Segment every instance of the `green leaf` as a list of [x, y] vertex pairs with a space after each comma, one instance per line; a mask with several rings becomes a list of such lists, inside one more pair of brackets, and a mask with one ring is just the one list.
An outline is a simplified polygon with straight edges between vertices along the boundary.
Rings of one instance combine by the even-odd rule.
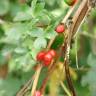
[[38, 0], [32, 0], [31, 5], [33, 15], [34, 14], [36, 5]]
[[10, 72], [14, 71], [15, 70], [16, 71], [21, 70], [25, 72], [29, 71], [35, 64], [36, 63], [30, 55], [31, 54], [24, 54], [22, 55], [16, 55], [12, 58], [11, 59], [9, 63], [9, 68]]
[[23, 54], [27, 52], [28, 51], [24, 48], [22, 47], [18, 47], [14, 49], [14, 52], [18, 54]]
[[[18, 79], [9, 77], [5, 80], [0, 79], [0, 96], [14, 96], [18, 90], [19, 88], [22, 84]], [[14, 84], [14, 82], [15, 82], [15, 83]]]
[[42, 28], [33, 28], [31, 32], [30, 30], [28, 33], [31, 37], [44, 37], [45, 32], [44, 31]]
[[4, 40], [6, 43], [10, 43], [13, 44], [18, 43], [21, 36], [21, 33], [19, 31], [18, 32], [16, 28], [12, 28], [5, 33], [6, 37]]
[[34, 40], [33, 42], [32, 38], [29, 38], [29, 35], [26, 39], [25, 38], [23, 43], [22, 41], [22, 45], [24, 48], [31, 49], [32, 49], [33, 45]]
[[[27, 24], [23, 23], [25, 24], [19, 23], [14, 24], [12, 27], [10, 24], [10, 27], [5, 28], [5, 37], [1, 39], [0, 43], [1, 42], [11, 44], [19, 44], [20, 42], [20, 41], [25, 33], [27, 33], [28, 29], [29, 31]], [[6, 26], [5, 25], [5, 27], [6, 27]]]
[[45, 39], [41, 37], [37, 38], [34, 42], [34, 48], [38, 49], [45, 48], [46, 48], [47, 44], [47, 43], [46, 39]]
[[45, 37], [49, 39], [55, 38], [54, 37], [58, 34], [53, 30], [45, 34]]
[[26, 13], [22, 12], [20, 12], [15, 16], [14, 21], [27, 21], [32, 19], [32, 18], [31, 14]]
[[[32, 75], [33, 73], [32, 68], [31, 71], [27, 72], [23, 72], [23, 73], [20, 71], [15, 72], [12, 74], [8, 74], [8, 76], [4, 79], [0, 79], [0, 96], [16, 96], [16, 94], [27, 81]], [[15, 73], [15, 74], [14, 75], [14, 73]]]
[[49, 25], [51, 21], [51, 18], [47, 15], [45, 13], [41, 13], [37, 18], [39, 19], [39, 23], [46, 25]]
[[0, 0], [0, 14], [1, 16], [6, 14], [9, 10], [9, 4], [10, 6], [9, 1], [10, 0]]
[[96, 65], [96, 56], [90, 53], [88, 57], [88, 60], [87, 61], [91, 68], [90, 69], [85, 76], [83, 76], [81, 84], [84, 86], [89, 85], [89, 89], [91, 92], [91, 96], [96, 96], [96, 69], [95, 71]]
[[32, 51], [30, 53], [33, 59], [36, 60], [37, 53], [41, 50], [39, 49], [32, 48]]
[[5, 62], [5, 58], [2, 53], [1, 51], [0, 54], [0, 65], [4, 64]]
[[94, 55], [91, 53], [90, 53], [87, 60], [88, 65], [89, 65], [93, 68], [95, 68], [96, 66], [96, 55]]
[[37, 16], [41, 14], [39, 13], [42, 13], [42, 11], [44, 11], [45, 2], [39, 2], [41, 3], [37, 3], [36, 5], [34, 14]]
[[60, 45], [61, 47], [64, 41], [64, 36], [62, 35], [58, 35], [60, 36], [57, 36], [53, 44], [52, 43], [52, 48], [55, 49], [59, 50], [57, 49], [60, 48]]
[[45, 35], [46, 38], [50, 39], [54, 38], [57, 34], [54, 29], [54, 25], [50, 25], [52, 26], [47, 27]]
[[45, 0], [46, 2], [49, 6], [53, 6], [55, 4], [56, 0]]

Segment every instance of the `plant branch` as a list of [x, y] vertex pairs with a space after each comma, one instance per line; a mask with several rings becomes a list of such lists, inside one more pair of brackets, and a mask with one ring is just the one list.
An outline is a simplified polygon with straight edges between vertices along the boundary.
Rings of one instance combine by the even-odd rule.
[[70, 8], [68, 12], [64, 18], [61, 22], [62, 23], [66, 23], [66, 22], [74, 10], [78, 3], [78, 0], [75, 5]]
[[67, 88], [61, 80], [60, 83], [61, 86], [64, 90], [68, 96], [71, 96], [71, 94]]
[[[74, 11], [75, 6], [70, 9], [65, 17], [65, 19], [63, 19], [62, 23], [65, 23], [72, 13], [73, 9]], [[55, 37], [49, 41], [47, 48], [47, 50], [50, 49], [50, 48], [54, 41], [56, 37]], [[46, 83], [44, 83], [44, 84], [41, 89], [44, 90], [46, 85]], [[49, 76], [46, 77], [48, 78], [45, 78], [44, 82], [48, 82], [47, 81]], [[50, 73], [50, 72], [49, 71], [49, 73]]]
[[45, 79], [44, 79], [40, 89], [41, 93], [43, 94], [47, 83], [50, 78], [51, 75], [54, 71], [56, 67], [56, 65], [59, 59], [55, 60], [57, 61], [54, 61], [51, 67], [48, 71], [46, 76]]
[[37, 86], [38, 80], [42, 67], [41, 63], [39, 66], [40, 67], [38, 67], [36, 72], [35, 73], [35, 78], [33, 84], [32, 91], [31, 92], [31, 96], [34, 96], [34, 92], [35, 92]]
[[88, 6], [88, 0], [83, 0], [80, 5], [74, 16], [72, 20], [73, 22], [72, 29], [71, 29], [73, 37], [75, 35], [80, 27], [80, 26], [83, 22], [86, 16], [87, 16], [90, 9]]
[[[69, 54], [71, 41], [74, 36], [77, 32], [77, 31], [82, 23], [82, 22], [87, 15], [88, 12], [90, 8], [88, 6], [88, 0], [82, 0], [81, 4], [80, 5], [72, 19], [72, 23], [73, 21], [71, 28], [66, 29], [67, 37], [66, 36], [63, 48], [65, 45], [65, 52], [64, 50], [65, 55], [64, 53], [65, 63], [64, 61], [66, 75], [70, 90], [72, 91], [73, 96], [76, 96], [76, 93], [75, 93], [73, 85], [71, 79], [69, 69], [69, 64], [68, 66], [69, 62]], [[34, 81], [32, 91], [32, 96], [33, 96], [36, 89], [37, 84], [40, 73], [42, 67], [39, 67], [39, 69], [37, 68]], [[61, 22], [62, 23], [64, 23], [64, 25], [72, 13], [76, 5], [74, 7], [70, 8], [70, 9], [67, 14]], [[51, 49], [50, 48], [53, 43], [55, 39], [55, 36], [53, 39], [49, 41], [47, 48], [47, 49]], [[47, 82], [48, 80], [49, 79], [44, 80]], [[27, 86], [25, 86], [24, 89], [22, 90], [27, 89], [25, 87]], [[49, 75], [48, 73], [48, 79], [49, 77], [50, 73]], [[43, 91], [45, 88], [45, 87], [43, 87]], [[47, 72], [52, 73], [50, 71]], [[45, 86], [47, 84], [43, 85]]]
[[72, 92], [72, 96], [76, 96], [76, 93], [73, 86], [70, 74], [69, 67], [69, 56], [70, 48], [72, 37], [76, 34], [78, 29], [82, 23], [82, 22], [87, 15], [88, 12], [90, 8], [88, 6], [88, 0], [83, 0], [80, 5], [75, 14], [73, 17], [71, 24], [70, 26], [70, 23], [67, 31], [66, 29], [66, 32], [67, 36], [65, 41], [64, 44], [66, 46], [65, 49], [66, 47], [65, 54], [64, 59], [65, 59], [64, 63], [66, 76], [67, 81], [71, 92]]
[[33, 80], [34, 76], [32, 76], [32, 77], [24, 86], [20, 91], [19, 89], [19, 92], [15, 95], [18, 96], [24, 96], [24, 94], [30, 89], [28, 87], [30, 86]]

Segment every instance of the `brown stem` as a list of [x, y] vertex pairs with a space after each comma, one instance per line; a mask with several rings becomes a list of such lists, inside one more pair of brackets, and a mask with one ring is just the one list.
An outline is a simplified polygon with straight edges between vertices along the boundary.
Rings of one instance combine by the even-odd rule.
[[40, 89], [40, 92], [43, 94], [46, 87], [46, 85], [51, 75], [56, 67], [56, 63], [57, 63], [59, 59], [56, 59], [58, 60], [54, 61], [51, 67], [48, 71], [46, 76], [45, 79], [44, 79]]
[[88, 6], [88, 0], [83, 0], [75, 14], [72, 21], [73, 21], [73, 25], [71, 30], [72, 30], [73, 37], [75, 35], [79, 28], [82, 23], [82, 22], [85, 18], [87, 16], [88, 12], [90, 9]]
[[65, 52], [66, 52], [64, 58], [65, 56], [65, 62], [64, 63], [65, 69], [66, 77], [69, 87], [70, 91], [72, 92], [72, 96], [76, 96], [76, 93], [73, 86], [70, 74], [69, 65], [69, 56], [70, 46], [72, 38], [76, 33], [83, 20], [86, 16], [88, 11], [89, 11], [88, 4], [88, 0], [83, 0], [80, 5], [75, 14], [72, 20], [73, 23], [72, 24], [70, 28], [69, 27], [67, 32], [69, 32], [67, 34], [68, 36], [65, 42], [65, 46], [67, 46]]
[[60, 52], [62, 52], [62, 48], [61, 47], [58, 51], [58, 56], [57, 56], [52, 64], [52, 65], [48, 70], [47, 75], [43, 81], [42, 86], [41, 84], [40, 92], [43, 94], [46, 87], [46, 85], [48, 81], [49, 80], [52, 73], [53, 73], [57, 66], [57, 64], [60, 64], [58, 63], [60, 59], [62, 53]]
[[24, 96], [24, 95], [29, 89], [26, 87], [30, 86], [31, 82], [32, 84], [32, 80], [34, 76], [32, 76], [32, 77], [24, 86], [20, 91], [19, 89], [19, 92], [15, 95], [18, 96]]
[[69, 66], [68, 64], [69, 64], [67, 60], [66, 59], [64, 63], [65, 67], [66, 77], [69, 87], [70, 91], [72, 92], [72, 96], [77, 96], [75, 90], [71, 79]]

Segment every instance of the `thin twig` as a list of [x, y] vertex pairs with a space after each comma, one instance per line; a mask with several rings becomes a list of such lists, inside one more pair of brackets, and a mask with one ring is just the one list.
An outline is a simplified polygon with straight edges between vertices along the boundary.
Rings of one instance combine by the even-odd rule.
[[88, 37], [92, 39], [96, 39], [96, 36], [88, 33], [86, 32], [82, 32], [78, 34]]
[[35, 78], [33, 84], [32, 91], [31, 92], [31, 96], [34, 96], [34, 92], [35, 92], [37, 86], [38, 80], [42, 67], [41, 63], [39, 67], [38, 67], [36, 72], [35, 73]]
[[78, 2], [78, 0], [74, 6], [71, 7], [73, 8], [70, 8], [67, 14], [61, 22], [62, 23], [66, 23], [66, 22], [72, 13], [76, 6]]
[[24, 86], [20, 91], [19, 89], [19, 92], [15, 95], [18, 96], [23, 96], [25, 92], [29, 91], [28, 90], [28, 88], [26, 87], [30, 86], [31, 82], [32, 82], [33, 76], [32, 77]]
[[65, 85], [61, 80], [60, 83], [61, 86], [64, 90], [68, 96], [73, 96], [71, 94]]
[[69, 62], [70, 61], [66, 61], [69, 59], [66, 59], [64, 63], [65, 67], [66, 78], [69, 86], [69, 88], [72, 94], [72, 96], [77, 96], [72, 82], [70, 74], [69, 65], [68, 66]]
[[47, 50], [49, 50], [54, 41], [56, 37], [53, 37], [49, 42], [47, 48]]
[[54, 62], [53, 63], [51, 67], [48, 71], [46, 76], [45, 79], [44, 79], [40, 89], [41, 93], [43, 94], [47, 83], [50, 78], [51, 75], [54, 71], [56, 67], [56, 65], [59, 59], [58, 59]]
[[75, 56], [76, 60], [76, 65], [77, 69], [79, 69], [78, 58], [78, 54], [77, 50], [78, 52], [77, 44], [77, 40], [78, 40], [76, 35], [75, 46], [75, 52], [76, 58]]
[[76, 71], [87, 71], [85, 72], [90, 71], [96, 71], [96, 68], [90, 68], [83, 67], [79, 68], [78, 69], [76, 68], [72, 68]]

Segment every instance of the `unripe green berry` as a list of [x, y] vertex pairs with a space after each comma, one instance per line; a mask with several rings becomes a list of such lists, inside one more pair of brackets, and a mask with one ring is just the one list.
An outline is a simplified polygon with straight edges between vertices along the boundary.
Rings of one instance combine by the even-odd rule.
[[72, 6], [78, 1], [76, 0], [64, 0], [64, 1], [67, 5]]

